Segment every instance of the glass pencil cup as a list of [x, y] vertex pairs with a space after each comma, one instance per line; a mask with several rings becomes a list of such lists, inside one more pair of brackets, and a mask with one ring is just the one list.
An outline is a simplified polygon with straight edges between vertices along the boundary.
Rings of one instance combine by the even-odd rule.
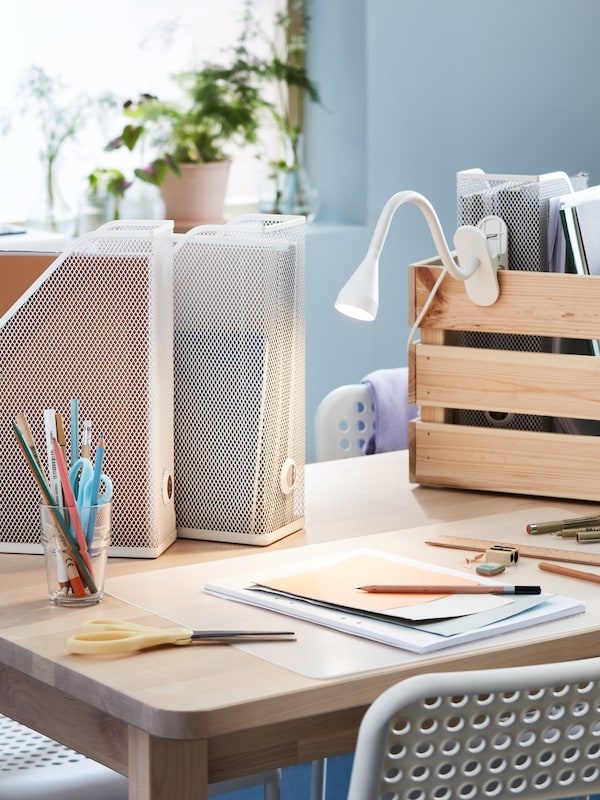
[[41, 505], [40, 510], [42, 542], [50, 604], [61, 606], [85, 606], [99, 603], [103, 596], [108, 553], [111, 535], [112, 502], [105, 502], [98, 505], [80, 508]]

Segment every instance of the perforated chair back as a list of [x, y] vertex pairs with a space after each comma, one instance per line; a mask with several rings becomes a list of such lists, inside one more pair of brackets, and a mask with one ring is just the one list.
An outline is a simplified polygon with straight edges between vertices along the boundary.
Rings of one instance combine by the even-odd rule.
[[330, 392], [321, 400], [315, 415], [315, 452], [317, 461], [323, 461], [363, 455], [364, 446], [374, 431], [375, 415], [371, 394], [367, 384], [351, 384], [338, 387]]
[[[128, 800], [128, 783], [127, 778], [73, 750], [60, 744], [5, 716], [0, 715], [0, 800], [83, 800]], [[209, 797], [263, 785], [264, 800], [280, 800], [281, 769], [274, 769], [269, 771], [211, 784], [208, 791]]]
[[600, 658], [561, 663], [482, 671], [429, 674], [407, 679], [384, 692], [368, 709], [360, 727], [347, 800], [505, 800], [519, 798], [547, 800], [588, 795], [600, 790]]
[[126, 778], [96, 762], [0, 714], [0, 800], [82, 800], [128, 800], [128, 782]]

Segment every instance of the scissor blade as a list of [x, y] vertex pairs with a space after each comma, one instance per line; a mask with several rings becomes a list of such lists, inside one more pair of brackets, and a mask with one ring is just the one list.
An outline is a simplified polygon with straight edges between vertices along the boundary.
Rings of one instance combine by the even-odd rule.
[[295, 640], [295, 633], [291, 631], [264, 631], [222, 630], [217, 630], [213, 631], [194, 631], [191, 636], [191, 641], [239, 641], [243, 640], [256, 641], [274, 640], [281, 641]]

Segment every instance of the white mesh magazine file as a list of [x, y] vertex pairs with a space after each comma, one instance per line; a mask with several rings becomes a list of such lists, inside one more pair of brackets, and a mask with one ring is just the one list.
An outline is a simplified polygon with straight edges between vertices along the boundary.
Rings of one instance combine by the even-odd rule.
[[172, 223], [161, 221], [126, 221], [108, 224], [80, 238], [54, 262], [0, 320], [0, 549], [6, 552], [41, 552], [39, 512], [40, 495], [15, 440], [11, 424], [19, 412], [26, 413], [39, 449], [44, 446], [43, 410], [50, 407], [65, 414], [67, 450], [70, 459], [69, 399], [78, 397], [81, 419], [93, 420], [93, 444], [98, 434], [106, 436], [105, 472], [111, 476], [114, 486], [112, 545], [108, 554], [118, 556], [156, 557], [177, 538], [172, 484], [174, 465], [173, 440], [173, 242]]
[[271, 215], [244, 215], [224, 225], [196, 227], [177, 242], [174, 249], [175, 376], [175, 502], [178, 537], [261, 545], [266, 545], [304, 527], [304, 356], [304, 217]]
[[[486, 174], [480, 168], [458, 172], [456, 180], [457, 196], [457, 225], [476, 225], [486, 216], [492, 214], [502, 218], [508, 227], [508, 269], [539, 272], [548, 270], [548, 252], [547, 239], [550, 198], [569, 193], [572, 189], [571, 179], [563, 172], [548, 173], [540, 176]], [[552, 421], [540, 416], [490, 411], [462, 410], [455, 412], [456, 424], [540, 431], [548, 430]], [[540, 352], [548, 348], [542, 337], [524, 336], [513, 334], [495, 334], [484, 332], [466, 332], [457, 335], [457, 344], [468, 347]]]

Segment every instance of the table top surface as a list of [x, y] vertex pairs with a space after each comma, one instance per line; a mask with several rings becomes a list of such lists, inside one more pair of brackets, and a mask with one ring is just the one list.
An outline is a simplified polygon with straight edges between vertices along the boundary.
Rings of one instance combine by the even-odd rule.
[[[266, 645], [228, 646], [168, 647], [129, 655], [88, 657], [67, 654], [65, 641], [85, 620], [95, 617], [114, 617], [157, 626], [190, 613], [190, 603], [197, 604], [198, 627], [231, 627], [281, 619], [277, 614], [208, 596], [201, 590], [205, 580], [278, 565], [291, 565], [314, 556], [368, 546], [459, 569], [465, 565], [465, 553], [425, 544], [440, 533], [521, 544], [532, 543], [525, 531], [526, 523], [597, 513], [595, 504], [422, 487], [408, 484], [407, 454], [403, 452], [308, 465], [306, 472], [306, 529], [265, 548], [178, 539], [159, 559], [109, 559], [106, 598], [94, 608], [64, 609], [48, 605], [42, 556], [0, 554], [0, 663], [157, 736], [175, 739], [212, 737], [368, 705], [383, 690], [406, 675], [427, 671], [498, 666], [599, 655], [600, 612], [590, 603], [586, 614], [423, 656], [365, 642], [373, 650], [356, 672], [340, 669], [327, 677], [311, 677], [311, 670], [283, 666], [274, 648], [286, 648], [286, 663], [328, 658], [338, 638], [355, 639], [302, 623], [297, 641]], [[523, 559], [511, 572], [510, 583], [542, 583], [544, 590], [583, 599], [590, 595], [591, 584], [539, 572], [533, 559]], [[536, 537], [535, 545], [568, 547], [557, 538]]]

